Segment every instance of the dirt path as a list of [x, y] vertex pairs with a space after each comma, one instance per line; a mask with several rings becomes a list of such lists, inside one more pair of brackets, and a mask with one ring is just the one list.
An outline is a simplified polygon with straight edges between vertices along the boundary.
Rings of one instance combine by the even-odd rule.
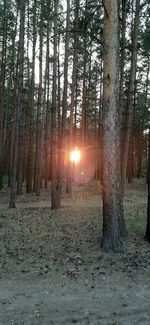
[[95, 183], [77, 190], [72, 198], [62, 197], [62, 208], [58, 211], [50, 211], [49, 191], [43, 191], [40, 198], [30, 195], [24, 195], [17, 198], [17, 209], [8, 209], [9, 193], [5, 190], [0, 197], [0, 325], [49, 325], [53, 324], [66, 325], [76, 324], [87, 325], [131, 325], [135, 324], [150, 325], [150, 245], [143, 240], [146, 220], [146, 187], [143, 181], [137, 181], [127, 189], [124, 203], [128, 234], [126, 241], [127, 251], [124, 255], [106, 254], [100, 250], [100, 246], [102, 230], [102, 215], [100, 189]]
[[102, 278], [96, 279], [96, 283], [83, 281], [72, 279], [61, 279], [58, 284], [52, 282], [48, 276], [44, 279], [30, 281], [26, 279], [20, 280], [13, 279], [0, 282], [1, 291], [0, 292], [0, 303], [1, 309], [0, 324], [9, 324], [13, 325], [30, 324], [47, 325], [49, 324], [70, 325], [74, 323], [84, 325], [91, 324], [95, 325], [102, 324], [110, 325], [116, 324], [131, 325], [135, 324], [146, 325], [150, 325], [150, 289], [149, 278], [135, 280], [127, 278], [117, 278], [113, 276], [105, 279]]

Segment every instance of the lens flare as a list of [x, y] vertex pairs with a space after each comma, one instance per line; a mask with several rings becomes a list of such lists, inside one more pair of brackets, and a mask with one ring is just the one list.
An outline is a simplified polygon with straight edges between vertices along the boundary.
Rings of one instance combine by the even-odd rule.
[[70, 156], [71, 161], [76, 164], [77, 163], [80, 161], [80, 150], [76, 148], [75, 149], [71, 151]]

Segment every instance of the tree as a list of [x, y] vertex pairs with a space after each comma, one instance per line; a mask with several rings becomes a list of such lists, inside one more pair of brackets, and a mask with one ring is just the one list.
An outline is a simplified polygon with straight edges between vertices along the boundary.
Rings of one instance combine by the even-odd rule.
[[[72, 75], [71, 94], [70, 115], [69, 126], [69, 151], [71, 151], [71, 149], [73, 142], [73, 119], [75, 103], [76, 85], [76, 74], [77, 66], [78, 52], [77, 48], [78, 40], [78, 33], [77, 35], [79, 20], [79, 0], [76, 0], [75, 3], [75, 9], [74, 28], [74, 35], [73, 54], [73, 64]], [[69, 193], [73, 192], [72, 191], [72, 180], [71, 182], [72, 176], [72, 166], [69, 160], [68, 164], [67, 173], [67, 186], [66, 191]]]
[[18, 76], [18, 90], [16, 103], [15, 122], [15, 147], [13, 142], [12, 141], [12, 146], [14, 146], [13, 159], [12, 171], [11, 178], [11, 186], [10, 203], [9, 207], [11, 208], [15, 208], [16, 187], [17, 166], [18, 161], [18, 157], [19, 151], [18, 153], [19, 141], [19, 136], [20, 118], [22, 113], [23, 97], [23, 80], [24, 60], [24, 39], [25, 19], [25, 1], [21, 0], [20, 7], [20, 25], [19, 46], [19, 52], [18, 50], [19, 55], [18, 68], [19, 69]]
[[61, 194], [62, 188], [62, 179], [64, 176], [64, 160], [65, 156], [66, 138], [66, 128], [67, 108], [67, 103], [68, 83], [68, 69], [69, 49], [69, 43], [70, 35], [69, 31], [70, 23], [70, 0], [67, 0], [67, 9], [66, 26], [65, 45], [65, 51], [64, 70], [64, 85], [63, 90], [62, 107], [62, 111], [61, 130], [60, 134], [59, 161], [59, 190]]
[[57, 209], [59, 208], [61, 203], [60, 200], [60, 194], [57, 187], [57, 174], [58, 162], [57, 133], [56, 113], [57, 105], [56, 97], [57, 91], [57, 26], [58, 6], [58, 0], [54, 1], [54, 38], [53, 67], [53, 79], [52, 100], [52, 104], [51, 125], [51, 171], [52, 175], [51, 196], [51, 209]]
[[43, 133], [42, 126], [43, 113], [42, 108], [42, 82], [43, 76], [42, 72], [43, 54], [43, 3], [41, 0], [40, 24], [39, 36], [40, 38], [39, 43], [40, 48], [39, 59], [39, 79], [38, 94], [37, 113], [37, 121], [36, 140], [36, 146], [35, 163], [34, 186], [34, 190], [36, 193], [36, 195], [40, 195], [41, 174], [42, 169], [41, 164], [42, 166], [42, 131]]
[[148, 152], [148, 171], [147, 175], [148, 191], [148, 196], [147, 211], [147, 221], [146, 230], [145, 239], [148, 240], [149, 244], [150, 242], [150, 129], [149, 132], [149, 137]]
[[132, 130], [134, 110], [133, 109], [133, 98], [135, 82], [136, 75], [137, 59], [137, 52], [138, 36], [140, 17], [140, 0], [136, 0], [136, 5], [134, 23], [132, 34], [132, 44], [131, 59], [131, 63], [129, 81], [128, 93], [127, 96], [126, 111], [125, 130], [123, 143], [122, 150], [122, 181], [123, 187], [125, 186], [126, 174], [127, 170], [127, 166], [129, 147], [130, 139]]
[[120, 145], [120, 136], [119, 113], [118, 101], [119, 99], [119, 82], [118, 84], [119, 76], [119, 31], [118, 8], [118, 1], [104, 0], [104, 7], [105, 11], [104, 18], [104, 63], [103, 71], [104, 75], [103, 94], [103, 127], [102, 150], [102, 187], [103, 209], [103, 227], [102, 248], [106, 251], [122, 252], [124, 249], [123, 243], [120, 236], [118, 219], [119, 219], [121, 213], [120, 208], [120, 204], [118, 204], [118, 193], [120, 189], [121, 176], [119, 167], [120, 163], [119, 159], [120, 155], [119, 151]]
[[26, 189], [27, 193], [31, 193], [32, 191], [33, 170], [33, 122], [34, 102], [34, 97], [35, 77], [35, 57], [36, 39], [37, 35], [36, 34], [36, 6], [37, 0], [34, 0], [33, 9], [33, 38], [32, 57], [31, 76], [30, 84], [29, 97], [29, 106], [28, 110], [29, 118], [29, 127], [28, 140], [29, 138], [27, 157], [27, 171], [28, 169], [26, 180]]

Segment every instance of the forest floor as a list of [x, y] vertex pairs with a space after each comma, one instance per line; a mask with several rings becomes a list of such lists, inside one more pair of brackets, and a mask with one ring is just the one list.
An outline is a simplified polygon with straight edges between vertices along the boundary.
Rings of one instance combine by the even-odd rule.
[[9, 190], [3, 190], [0, 194], [0, 325], [69, 325], [73, 324], [90, 325], [132, 325], [136, 324], [145, 325], [150, 325], [150, 245], [144, 241], [144, 237], [146, 222], [146, 211], [147, 197], [145, 179], [140, 180], [134, 180], [133, 184], [128, 185], [124, 200], [124, 207], [128, 233], [126, 240], [127, 253], [123, 254], [105, 254], [100, 247], [102, 232], [102, 210], [101, 189], [98, 183], [92, 182], [82, 187], [77, 187], [71, 199], [64, 194], [62, 201], [62, 208], [58, 211], [50, 211], [50, 190], [43, 190], [39, 199], [33, 194], [25, 194], [17, 198], [17, 209], [8, 209], [9, 201]]

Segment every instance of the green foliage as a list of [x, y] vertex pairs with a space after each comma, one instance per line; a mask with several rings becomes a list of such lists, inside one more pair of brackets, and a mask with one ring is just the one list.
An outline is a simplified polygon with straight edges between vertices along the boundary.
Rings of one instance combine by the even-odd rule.
[[142, 31], [142, 34], [143, 46], [146, 53], [148, 56], [148, 54], [150, 51], [150, 22], [148, 19], [145, 24], [145, 29], [143, 33]]

